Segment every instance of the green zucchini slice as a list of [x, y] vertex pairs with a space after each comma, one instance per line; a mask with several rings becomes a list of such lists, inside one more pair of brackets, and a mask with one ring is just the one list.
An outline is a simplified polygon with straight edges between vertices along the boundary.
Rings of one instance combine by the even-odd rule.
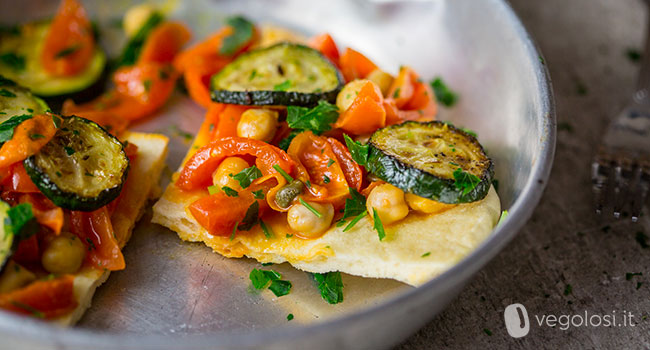
[[35, 96], [27, 89], [18, 85], [14, 82], [0, 75], [0, 124], [15, 115], [36, 114], [41, 114], [46, 112], [49, 108], [43, 100]]
[[494, 173], [493, 164], [475, 137], [447, 123], [436, 121], [423, 123], [411, 122], [390, 126], [376, 131], [369, 140], [368, 171], [385, 181], [407, 192], [423, 197], [450, 204], [473, 202], [482, 199], [487, 195]]
[[4, 266], [11, 256], [13, 252], [14, 248], [14, 237], [13, 233], [9, 232], [5, 226], [5, 222], [8, 217], [8, 213], [10, 206], [4, 201], [0, 200], [0, 271], [3, 271]]
[[251, 51], [241, 55], [211, 78], [212, 100], [216, 102], [245, 105], [289, 105], [310, 107], [316, 105], [321, 99], [334, 103], [337, 95], [343, 85], [343, 79], [339, 70], [326, 58], [318, 51], [306, 46], [290, 43], [280, 43], [269, 47]]
[[129, 165], [129, 160], [120, 141], [95, 123], [83, 118], [72, 116], [62, 118], [62, 122], [53, 139], [44, 146], [37, 154], [28, 158], [24, 162], [24, 166], [29, 176], [43, 194], [58, 206], [70, 210], [93, 211], [109, 203], [119, 195], [128, 173]]
[[80, 91], [92, 85], [102, 76], [106, 61], [106, 56], [98, 45], [93, 56], [86, 70], [79, 75], [68, 77], [56, 77], [49, 74], [42, 66], [40, 62], [40, 56], [50, 23], [49, 21], [43, 21], [30, 23], [17, 27], [15, 31], [0, 33], [0, 74], [30, 89], [34, 94], [46, 97], [64, 95]]

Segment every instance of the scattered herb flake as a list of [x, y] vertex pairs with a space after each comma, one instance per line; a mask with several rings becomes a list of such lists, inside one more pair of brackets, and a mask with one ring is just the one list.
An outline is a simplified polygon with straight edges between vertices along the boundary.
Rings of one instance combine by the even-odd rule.
[[271, 227], [268, 227], [264, 221], [259, 219], [260, 225], [266, 238], [270, 238], [268, 239], [275, 237], [274, 233]]
[[40, 228], [38, 223], [36, 220], [30, 203], [22, 203], [10, 208], [7, 212], [7, 216], [4, 222], [4, 228], [6, 233], [10, 232], [15, 236], [19, 237], [22, 239], [28, 238], [37, 232]]
[[320, 273], [315, 273], [312, 275], [315, 280], [318, 284], [318, 289], [320, 290], [322, 298], [330, 304], [337, 304], [343, 301], [343, 285], [340, 271], [335, 272], [330, 272], [322, 274]]
[[270, 290], [274, 293], [276, 297], [280, 297], [289, 294], [291, 290], [292, 286], [291, 282], [290, 281], [282, 280], [273, 280], [268, 288]]
[[234, 224], [230, 237], [230, 241], [234, 240], [239, 223], [238, 221]]
[[385, 237], [386, 236], [384, 227], [378, 214], [376, 208], [373, 208], [374, 229], [377, 231], [378, 235], [380, 241], [382, 241]]
[[485, 334], [489, 335], [487, 336], [492, 336], [493, 332], [492, 334], [492, 331], [486, 328], [483, 329], [483, 330]]
[[224, 186], [221, 188], [226, 195], [230, 197], [237, 197], [239, 196], [237, 191], [227, 186]]
[[52, 117], [53, 123], [56, 129], [60, 128], [60, 126], [62, 122], [61, 118], [55, 115], [52, 115]]
[[248, 231], [257, 224], [259, 217], [259, 201], [254, 201], [249, 207], [242, 221], [238, 227], [239, 230]]
[[256, 191], [252, 191], [252, 193], [255, 199], [265, 199], [265, 194], [264, 194], [262, 189]]
[[431, 252], [427, 252], [421, 255], [422, 259], [423, 258], [427, 257], [431, 255]]
[[64, 149], [67, 155], [70, 156], [71, 156], [77, 152], [72, 148], [68, 146], [64, 146]]
[[292, 81], [290, 80], [286, 80], [282, 82], [282, 83], [274, 85], [273, 90], [276, 91], [287, 91], [292, 85]]
[[284, 237], [288, 238], [292, 238], [293, 236], [293, 234], [286, 234], [286, 236]]
[[21, 115], [19, 116], [14, 116], [0, 124], [0, 143], [6, 142], [12, 139], [14, 132], [15, 128], [23, 122], [33, 117], [30, 115]]
[[[364, 211], [356, 216], [353, 220], [351, 220], [348, 224], [343, 230], [343, 232], [346, 232], [356, 225], [367, 213], [367, 212], [364, 208]], [[344, 222], [342, 221], [340, 222], [344, 224]]]
[[299, 202], [310, 211], [319, 218], [323, 217], [322, 216], [322, 214], [311, 205], [305, 201], [301, 198], [299, 198]]
[[459, 167], [453, 173], [455, 181], [454, 183], [456, 188], [463, 190], [462, 195], [466, 195], [476, 188], [476, 187], [482, 180], [477, 176], [464, 171]]
[[31, 306], [21, 302], [14, 300], [9, 301], [12, 305], [22, 309], [29, 312], [33, 316], [38, 318], [43, 319], [45, 318], [45, 314]]
[[149, 79], [147, 79], [143, 81], [143, 87], [146, 93], [149, 93], [151, 89], [152, 81]]
[[335, 163], [335, 162], [334, 160], [330, 158], [328, 161], [327, 166], [328, 167], [329, 167]]
[[24, 56], [18, 55], [12, 52], [8, 52], [0, 54], [0, 62], [7, 66], [15, 71], [23, 71], [26, 66], [26, 61]]
[[251, 72], [251, 74], [249, 76], [249, 81], [251, 81], [255, 78], [257, 74], [257, 70], [255, 69], [254, 68]]
[[400, 93], [401, 88], [400, 90], [399, 86], [394, 92], [393, 94], [393, 98], [395, 98], [395, 99], [399, 97]]
[[447, 107], [452, 107], [456, 103], [458, 99], [458, 95], [454, 92], [443, 82], [442, 78], [436, 77], [430, 84], [433, 89], [437, 99], [440, 103]]
[[0, 89], [0, 96], [12, 98], [16, 97], [16, 94], [8, 90], [3, 88], [4, 89]]
[[326, 184], [330, 183], [331, 181], [331, 179], [326, 175], [324, 175], [323, 178], [323, 183]]
[[34, 133], [29, 135], [30, 139], [34, 140], [38, 140], [39, 139], [45, 138], [45, 136], [41, 134], [37, 133]]
[[70, 46], [61, 50], [55, 54], [55, 59], [59, 59], [64, 58], [78, 51], [82, 46], [81, 44], [74, 44]]
[[116, 61], [114, 67], [129, 66], [135, 64], [138, 58], [146, 40], [154, 29], [156, 27], [164, 20], [164, 16], [158, 12], [153, 12], [133, 37], [131, 37], [120, 56]]
[[358, 163], [359, 165], [363, 166], [367, 165], [367, 163], [369, 152], [369, 145], [364, 145], [357, 141], [352, 140], [347, 134], [344, 134], [344, 139], [354, 161]]
[[233, 179], [237, 180], [242, 188], [247, 188], [251, 185], [253, 181], [263, 176], [261, 172], [255, 165], [250, 167], [243, 170], [236, 174], [231, 176]]
[[287, 122], [290, 128], [300, 130], [302, 131], [309, 130], [318, 135], [330, 130], [338, 118], [339, 115], [337, 106], [329, 103], [329, 102], [321, 100], [318, 105], [312, 108], [293, 106], [287, 106]]
[[254, 24], [242, 16], [234, 16], [226, 19], [226, 23], [233, 29], [230, 35], [223, 39], [221, 47], [219, 49], [219, 54], [229, 56], [233, 55], [252, 39], [254, 31]]
[[625, 279], [629, 281], [630, 279], [631, 281], [634, 276], [642, 276], [642, 274], [641, 272], [633, 273], [629, 273], [629, 272], [625, 274]]
[[572, 294], [572, 288], [571, 284], [568, 284], [565, 286], [564, 295], [567, 296], [569, 295]]
[[287, 316], [287, 321], [290, 321], [294, 319], [294, 315], [291, 313], [290, 312]]
[[643, 249], [646, 249], [650, 247], [650, 245], [648, 242], [648, 237], [644, 232], [640, 231], [639, 230], [636, 234], [635, 239]]
[[638, 49], [634, 48], [628, 48], [625, 53], [627, 57], [630, 61], [635, 63], [640, 61], [642, 56], [641, 52]]
[[287, 182], [290, 183], [293, 181], [293, 178], [277, 164], [276, 164], [272, 166], [274, 167], [273, 168], [284, 177]]

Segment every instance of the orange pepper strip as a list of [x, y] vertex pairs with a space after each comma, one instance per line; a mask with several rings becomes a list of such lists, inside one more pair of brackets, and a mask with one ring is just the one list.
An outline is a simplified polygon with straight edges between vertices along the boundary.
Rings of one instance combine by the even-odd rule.
[[84, 71], [92, 59], [95, 49], [95, 43], [91, 24], [84, 9], [78, 1], [74, 0], [63, 0], [50, 26], [46, 36], [41, 54], [41, 63], [46, 71], [57, 76], [74, 76]]
[[274, 182], [268, 181], [260, 184], [254, 184], [244, 190], [239, 191], [237, 197], [231, 197], [220, 191], [212, 195], [205, 196], [190, 204], [188, 208], [190, 212], [200, 225], [206, 229], [210, 234], [220, 236], [230, 236], [235, 225], [242, 222], [249, 207], [256, 201], [260, 204], [258, 217], [262, 215], [265, 210], [268, 206], [266, 200], [254, 198], [253, 191], [262, 190], [265, 194], [273, 187], [277, 187]]
[[373, 71], [378, 68], [374, 63], [362, 54], [348, 47], [341, 56], [339, 60], [341, 71], [347, 82], [357, 79], [362, 79], [368, 76]]
[[19, 203], [28, 203], [32, 205], [33, 213], [38, 223], [49, 228], [57, 235], [60, 233], [64, 223], [64, 213], [62, 208], [56, 206], [48, 199], [44, 195], [32, 193], [21, 194], [18, 200]]
[[95, 267], [112, 271], [121, 270], [125, 268], [125, 261], [114, 233], [108, 210], [105, 206], [95, 211], [91, 212], [70, 211], [70, 226], [72, 233], [78, 236], [83, 243], [87, 245], [88, 253], [85, 261]]
[[273, 168], [274, 165], [278, 165], [287, 173], [292, 173], [295, 163], [284, 151], [263, 141], [237, 137], [229, 137], [212, 141], [197, 151], [186, 163], [180, 173], [179, 177], [176, 182], [176, 186], [183, 190], [193, 190], [206, 188], [212, 184], [212, 175], [223, 159], [229, 156], [240, 155], [251, 155], [256, 157], [256, 165], [261, 171], [264, 176], [278, 171]]
[[337, 66], [339, 66], [339, 60], [340, 56], [339, 51], [332, 37], [328, 33], [324, 33], [314, 37], [309, 40], [309, 46], [321, 52], [325, 56], [333, 63]]
[[[350, 163], [354, 163], [349, 154], [338, 141], [321, 136], [317, 136], [308, 131], [299, 134], [293, 139], [288, 149], [287, 153], [299, 162], [306, 171], [306, 179], [302, 173], [299, 177], [302, 181], [310, 181], [311, 187], [307, 188], [306, 199], [318, 202], [330, 202], [336, 207], [342, 206], [349, 192], [348, 187], [361, 188], [362, 174], [359, 165], [355, 167]], [[346, 175], [346, 170], [352, 173]], [[352, 179], [350, 184], [348, 178]]]
[[334, 127], [345, 130], [347, 133], [355, 135], [369, 134], [386, 125], [386, 111], [383, 106], [384, 102], [381, 92], [377, 85], [372, 82], [368, 81], [361, 88], [358, 94], [348, 109], [341, 113]]
[[407, 120], [415, 120], [422, 121], [433, 120], [437, 112], [437, 106], [432, 88], [426, 83], [420, 82], [416, 73], [410, 67], [402, 67], [398, 76], [395, 80], [389, 91], [388, 96], [384, 102], [384, 108], [387, 114], [386, 121], [387, 125], [397, 124]]
[[155, 27], [146, 40], [136, 64], [151, 62], [162, 63], [172, 63], [177, 54], [181, 51], [182, 47], [190, 40], [191, 34], [187, 26], [179, 22], [168, 21], [162, 23]]
[[391, 86], [386, 97], [394, 100], [396, 106], [400, 109], [405, 106], [414, 95], [414, 85], [417, 80], [417, 75], [410, 67], [402, 66], [398, 75]]
[[246, 110], [251, 109], [250, 107], [238, 105], [227, 104], [219, 116], [219, 120], [214, 131], [212, 135], [212, 140], [220, 139], [226, 137], [237, 137], [237, 126], [240, 120], [241, 116]]
[[0, 169], [8, 167], [14, 163], [22, 161], [27, 158], [36, 153], [54, 136], [56, 129], [51, 115], [36, 115], [31, 118], [24, 121], [15, 128], [12, 139], [4, 143], [0, 149]]
[[29, 314], [47, 319], [55, 318], [66, 314], [75, 309], [78, 304], [74, 294], [74, 276], [70, 275], [64, 275], [60, 277], [52, 280], [37, 281], [23, 288], [4, 294], [0, 294], [0, 308], [14, 312], [24, 314]]

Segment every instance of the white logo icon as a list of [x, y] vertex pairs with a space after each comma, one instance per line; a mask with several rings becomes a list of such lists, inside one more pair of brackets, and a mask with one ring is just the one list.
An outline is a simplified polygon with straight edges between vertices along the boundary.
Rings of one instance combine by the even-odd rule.
[[518, 338], [526, 336], [529, 332], [530, 326], [528, 315], [526, 308], [522, 304], [516, 303], [510, 305], [505, 308], [504, 315], [505, 324], [509, 335], [514, 338]]

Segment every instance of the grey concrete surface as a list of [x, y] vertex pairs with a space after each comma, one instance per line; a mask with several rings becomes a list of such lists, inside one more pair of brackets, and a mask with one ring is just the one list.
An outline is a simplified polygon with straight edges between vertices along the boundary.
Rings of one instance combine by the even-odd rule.
[[[608, 217], [599, 218], [593, 213], [590, 188], [589, 164], [595, 148], [609, 120], [619, 112], [632, 94], [639, 66], [627, 53], [630, 49], [642, 50], [645, 30], [645, 5], [639, 0], [511, 0], [511, 4], [543, 52], [553, 81], [558, 117], [558, 139], [555, 163], [547, 189], [533, 216], [509, 246], [481, 271], [454, 302], [423, 329], [398, 346], [399, 350], [422, 349], [512, 348], [555, 349], [571, 348], [608, 349], [650, 349], [650, 213], [647, 206], [639, 224], [632, 224], [629, 219], [616, 221]], [[616, 323], [623, 323], [623, 311], [632, 313], [632, 325], [604, 327], [584, 326], [566, 328], [558, 323], [555, 327], [539, 326], [538, 321], [545, 315], [610, 315], [616, 315]], [[526, 307], [530, 321], [530, 334], [516, 340], [508, 335], [503, 317], [505, 307], [513, 303], [521, 303]]]

